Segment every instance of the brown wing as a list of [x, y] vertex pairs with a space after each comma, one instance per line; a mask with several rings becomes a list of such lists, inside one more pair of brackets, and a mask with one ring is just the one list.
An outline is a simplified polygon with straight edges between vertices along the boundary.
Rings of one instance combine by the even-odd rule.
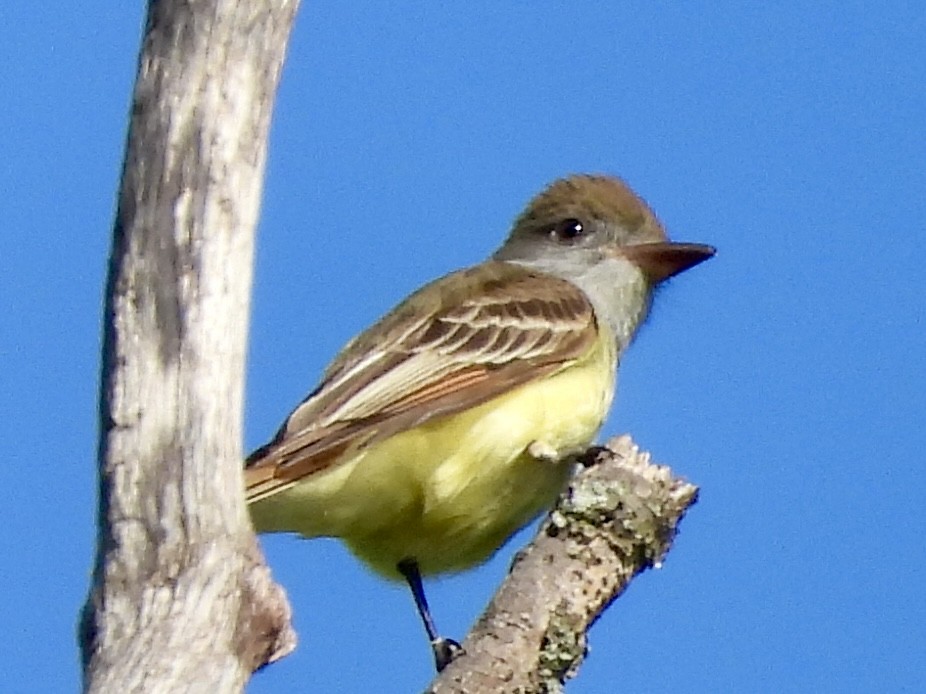
[[254, 501], [291, 486], [295, 481], [333, 465], [347, 449], [360, 447], [436, 418], [471, 408], [530, 380], [552, 373], [587, 353], [595, 341], [597, 329], [593, 309], [583, 293], [569, 282], [509, 263], [489, 262], [445, 277], [422, 288], [369, 329], [350, 342], [328, 368], [321, 384], [288, 418], [273, 441], [249, 455], [245, 472], [248, 501]]

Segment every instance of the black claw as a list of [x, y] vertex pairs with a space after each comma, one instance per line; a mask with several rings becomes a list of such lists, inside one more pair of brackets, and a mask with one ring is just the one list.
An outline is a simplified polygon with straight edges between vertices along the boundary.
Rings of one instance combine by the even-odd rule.
[[440, 637], [430, 643], [432, 648], [435, 660], [436, 669], [438, 673], [442, 672], [452, 661], [464, 653], [462, 646], [457, 642], [451, 639]]
[[584, 467], [588, 468], [598, 464], [600, 456], [601, 457], [611, 451], [607, 447], [595, 445], [589, 448], [578, 457], [578, 462]]

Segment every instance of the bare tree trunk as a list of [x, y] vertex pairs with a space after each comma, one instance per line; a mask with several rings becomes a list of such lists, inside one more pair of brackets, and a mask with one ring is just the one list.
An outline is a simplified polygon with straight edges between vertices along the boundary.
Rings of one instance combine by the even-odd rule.
[[244, 369], [254, 234], [260, 199], [270, 114], [297, 0], [150, 0], [139, 64], [107, 281], [101, 390], [99, 534], [93, 584], [79, 624], [86, 692], [181, 691], [226, 692], [240, 690], [255, 668], [289, 652], [295, 644], [285, 593], [272, 581], [254, 540], [242, 494], [240, 446]]
[[651, 464], [647, 453], [640, 452], [627, 436], [610, 441], [607, 448], [591, 452], [590, 464], [578, 473], [530, 545], [519, 553], [507, 578], [463, 644], [464, 654], [452, 662], [432, 683], [427, 694], [494, 692], [543, 693], [560, 691], [565, 680], [575, 675], [586, 653], [586, 631], [614, 599], [622, 593], [637, 574], [661, 562], [671, 546], [680, 519], [697, 498], [697, 488], [673, 476], [669, 468]]

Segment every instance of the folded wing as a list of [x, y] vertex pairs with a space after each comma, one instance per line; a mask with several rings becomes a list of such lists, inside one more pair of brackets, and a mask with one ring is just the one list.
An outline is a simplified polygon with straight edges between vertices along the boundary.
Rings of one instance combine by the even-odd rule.
[[350, 342], [326, 371], [320, 386], [293, 411], [272, 441], [248, 456], [245, 473], [248, 501], [259, 500], [289, 487], [299, 480], [338, 464], [347, 450], [353, 450], [440, 417], [474, 407], [527, 382], [554, 373], [587, 354], [596, 341], [597, 328], [593, 309], [584, 294], [569, 282], [509, 263], [491, 262], [447, 276], [422, 288], [365, 332]]

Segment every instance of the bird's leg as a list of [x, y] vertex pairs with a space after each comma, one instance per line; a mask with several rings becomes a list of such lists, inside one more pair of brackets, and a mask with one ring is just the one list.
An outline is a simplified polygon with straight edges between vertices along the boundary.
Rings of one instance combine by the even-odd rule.
[[423, 623], [432, 648], [437, 671], [441, 672], [453, 659], [462, 653], [462, 647], [454, 640], [442, 637], [438, 633], [426, 599], [418, 564], [416, 560], [410, 558], [401, 560], [397, 565], [397, 569], [405, 578], [412, 593], [418, 611]]

